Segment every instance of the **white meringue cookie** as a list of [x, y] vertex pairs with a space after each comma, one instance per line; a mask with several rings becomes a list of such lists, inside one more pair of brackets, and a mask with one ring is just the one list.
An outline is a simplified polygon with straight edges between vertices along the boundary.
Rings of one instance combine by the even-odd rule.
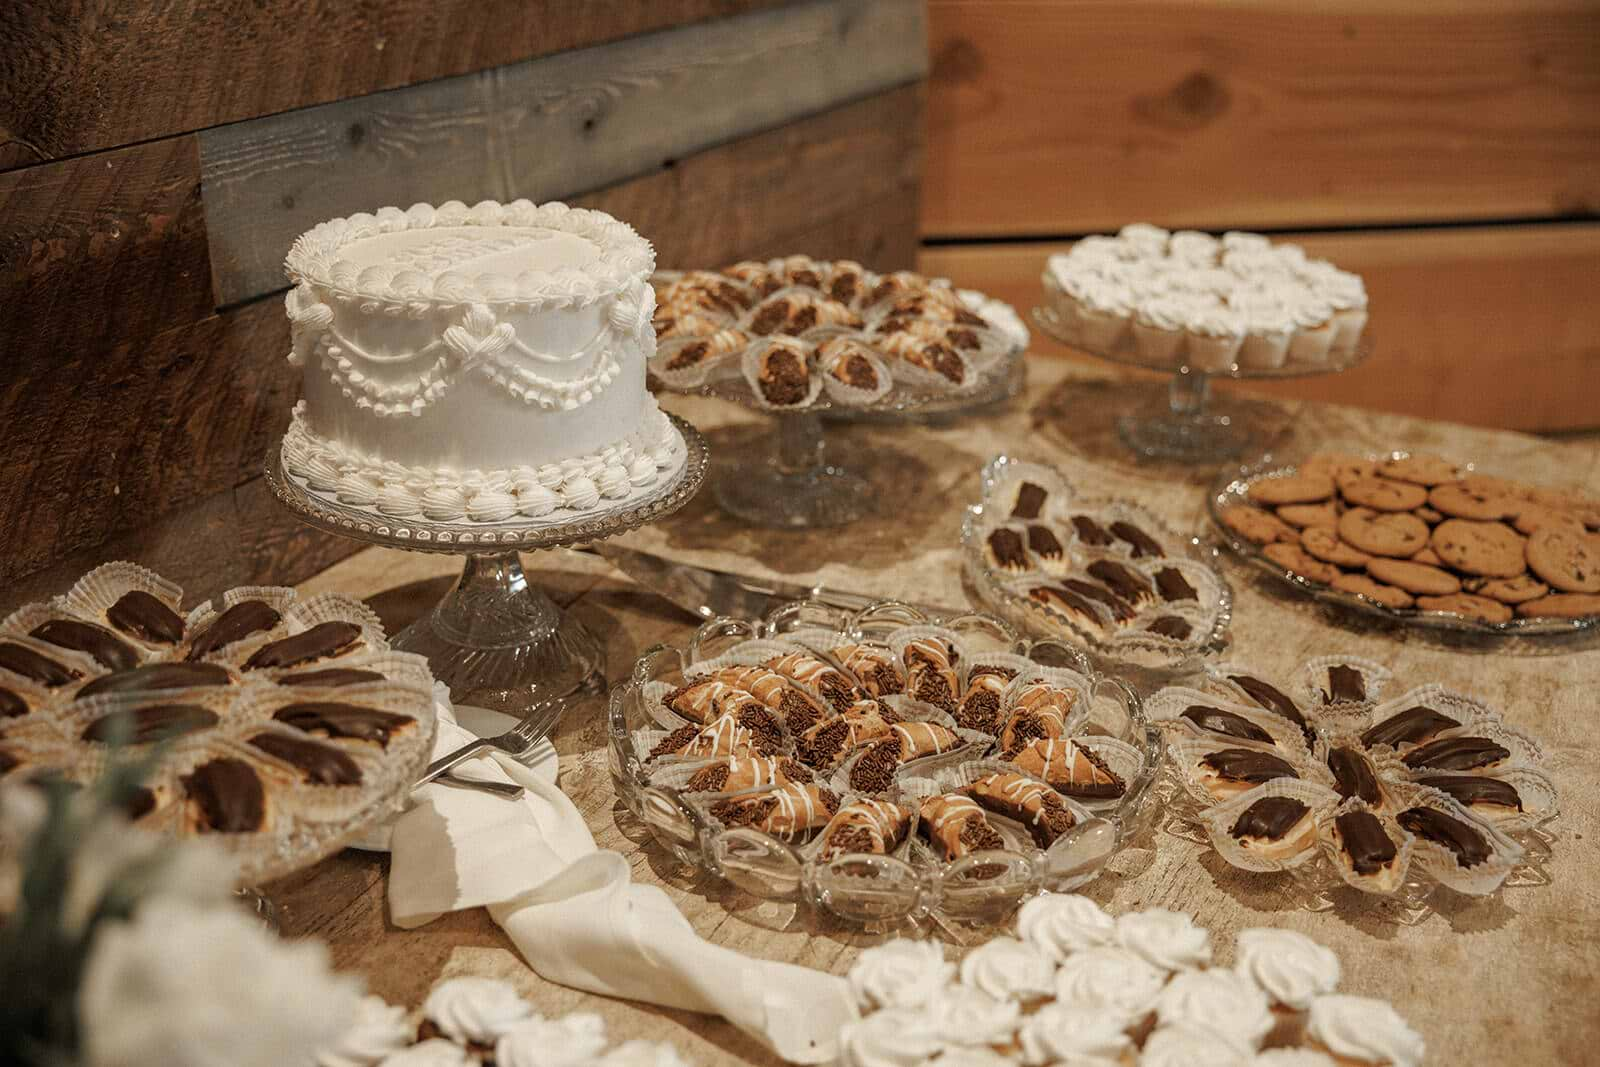
[[1122, 916], [1117, 922], [1118, 942], [1150, 963], [1168, 971], [1179, 971], [1203, 966], [1211, 960], [1211, 946], [1208, 932], [1194, 924], [1190, 916], [1163, 909], [1152, 909]]
[[480, 977], [461, 977], [446, 980], [435, 986], [423, 1004], [423, 1015], [437, 1025], [443, 1033], [457, 1041], [492, 1044], [502, 1035], [528, 1019], [532, 1013], [531, 1006], [506, 982]]
[[1266, 994], [1278, 1003], [1297, 1010], [1306, 1010], [1316, 996], [1332, 993], [1337, 987], [1342, 972], [1337, 954], [1311, 939], [1294, 931], [1276, 928], [1251, 928], [1240, 932], [1237, 939], [1235, 970], [1250, 979]]
[[1320, 996], [1312, 1002], [1307, 1030], [1309, 1037], [1334, 1055], [1357, 1061], [1401, 1067], [1418, 1067], [1423, 1061], [1426, 1049], [1424, 1039], [1403, 1020], [1386, 1001], [1346, 995]]
[[414, 1031], [406, 1020], [406, 1010], [398, 1005], [390, 1005], [380, 997], [368, 995], [362, 999], [350, 1026], [330, 1048], [320, 1051], [317, 1056], [317, 1067], [371, 1067], [411, 1043]]
[[841, 1033], [839, 1062], [842, 1067], [919, 1067], [944, 1048], [944, 1042], [930, 1031], [925, 1013], [912, 1009], [900, 1008], [879, 1011], [847, 1025]]
[[1152, 1011], [1169, 973], [1122, 947], [1102, 947], [1079, 952], [1067, 958], [1058, 969], [1056, 979], [1057, 998], [1062, 1002], [1092, 1006], [1111, 1014], [1126, 1026], [1137, 1022]]
[[1187, 1023], [1217, 1031], [1242, 1046], [1255, 1051], [1275, 1024], [1267, 997], [1248, 979], [1230, 970], [1197, 970], [1183, 972], [1173, 977], [1157, 999], [1156, 1012], [1159, 1024], [1165, 1026]]
[[607, 1043], [604, 1022], [599, 1016], [591, 1013], [575, 1013], [558, 1019], [549, 1019], [533, 1016], [501, 1035], [495, 1045], [494, 1061], [497, 1067], [584, 1067], [593, 1063]]
[[858, 1003], [863, 1009], [923, 1007], [955, 977], [956, 967], [944, 960], [942, 948], [938, 942], [897, 939], [863, 951], [848, 973], [847, 979]]
[[1058, 1002], [1046, 1006], [1024, 1021], [1019, 1034], [1024, 1063], [1032, 1067], [1059, 1063], [1075, 1057], [1093, 1057], [1115, 1064], [1132, 1046], [1120, 1018], [1083, 1003], [1067, 1004]]
[[961, 962], [959, 972], [962, 983], [998, 999], [1027, 1002], [1053, 994], [1055, 966], [1051, 958], [1034, 946], [1010, 937], [998, 936], [974, 949]]
[[1077, 894], [1061, 894], [1045, 893], [1024, 903], [1018, 915], [1017, 930], [1022, 939], [1040, 949], [1058, 962], [1073, 952], [1115, 943], [1116, 921], [1088, 898]]
[[1249, 1051], [1234, 1044], [1230, 1040], [1214, 1031], [1190, 1024], [1158, 1027], [1148, 1038], [1141, 1052], [1140, 1067], [1247, 1067], [1252, 1057]]

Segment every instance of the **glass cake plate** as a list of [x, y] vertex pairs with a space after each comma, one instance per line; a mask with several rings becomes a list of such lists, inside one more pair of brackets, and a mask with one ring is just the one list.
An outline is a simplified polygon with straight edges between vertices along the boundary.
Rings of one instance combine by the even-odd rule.
[[[112, 760], [150, 755], [158, 742], [169, 746], [134, 809], [136, 825], [178, 836], [202, 836], [224, 849], [238, 864], [240, 885], [254, 885], [311, 865], [399, 810], [432, 751], [438, 703], [448, 699], [420, 657], [393, 650], [376, 616], [361, 602], [333, 593], [301, 598], [292, 587], [241, 587], [183, 613], [181, 588], [136, 564], [114, 562], [94, 569], [62, 596], [23, 606], [0, 624], [0, 695], [19, 712], [0, 721], [0, 777], [58, 776], [82, 785], [94, 781]], [[211, 651], [196, 645], [230, 608], [234, 619], [259, 611], [258, 627]], [[318, 784], [312, 771], [256, 745], [265, 737], [290, 748], [313, 741], [321, 770], [344, 780]], [[166, 637], [137, 632], [117, 605], [141, 604], [137, 617], [166, 619]], [[344, 733], [328, 724], [353, 723]]]
[[1049, 336], [1076, 349], [1115, 363], [1172, 374], [1165, 403], [1153, 403], [1147, 412], [1125, 414], [1116, 421], [1123, 444], [1142, 457], [1193, 463], [1212, 463], [1234, 458], [1245, 452], [1255, 435], [1240, 414], [1213, 410], [1209, 387], [1214, 378], [1237, 380], [1301, 378], [1342, 372], [1363, 363], [1374, 351], [1369, 329], [1349, 351], [1331, 354], [1325, 363], [1290, 363], [1274, 368], [1257, 368], [1232, 365], [1225, 370], [1204, 370], [1184, 364], [1158, 363], [1143, 359], [1125, 332], [1124, 339], [1111, 349], [1091, 344], [1070, 327], [1061, 294], [1046, 283], [1045, 305], [1032, 309], [1032, 321]]
[[[1000, 921], [1024, 897], [1042, 888], [1066, 890], [1088, 883], [1147, 820], [1146, 794], [1161, 756], [1161, 734], [1147, 723], [1139, 697], [1125, 684], [1094, 672], [1080, 652], [1055, 641], [1026, 641], [998, 617], [975, 613], [946, 617], [928, 615], [901, 603], [884, 600], [851, 614], [812, 600], [782, 605], [762, 620], [714, 619], [698, 629], [686, 647], [655, 646], [640, 655], [629, 678], [612, 691], [609, 711], [610, 767], [620, 797], [660, 844], [680, 860], [703, 867], [757, 897], [804, 902], [855, 924], [888, 924], [927, 917], [982, 924]], [[787, 841], [751, 825], [730, 825], [716, 806], [732, 798], [744, 802], [777, 795], [771, 786], [742, 793], [693, 793], [685, 783], [712, 759], [650, 755], [670, 732], [693, 724], [662, 703], [678, 685], [729, 665], [755, 664], [798, 651], [842, 675], [864, 697], [868, 683], [846, 669], [832, 651], [857, 642], [892, 660], [904, 685], [904, 661], [893, 652], [919, 637], [950, 641], [963, 690], [972, 667], [1003, 665], [1020, 672], [994, 706], [998, 723], [1013, 714], [1013, 700], [1036, 683], [1071, 696], [1072, 710], [1060, 726], [1073, 745], [1092, 751], [1096, 767], [1111, 767], [1121, 792], [1081, 801], [1042, 787], [1073, 813], [1071, 827], [1041, 849], [1022, 826], [988, 812], [1006, 847], [974, 851], [946, 863], [919, 834], [917, 812], [923, 799], [1017, 767], [996, 758], [997, 736], [957, 726], [949, 713], [899, 693], [885, 699], [909, 723], [940, 723], [960, 739], [953, 749], [902, 764], [885, 790], [869, 796], [901, 805], [912, 816], [903, 839], [885, 852], [842, 853], [823, 859], [828, 831], [818, 823]], [[854, 768], [885, 735], [873, 735], [832, 761], [818, 759], [790, 727], [784, 723], [777, 755], [814, 763], [815, 782], [837, 790], [840, 806], [869, 795], [854, 786]]]
[[501, 523], [451, 523], [395, 518], [370, 509], [351, 507], [314, 490], [284, 471], [276, 449], [269, 458], [265, 475], [277, 499], [309, 525], [331, 533], [389, 547], [464, 556], [462, 576], [440, 603], [395, 638], [395, 647], [424, 656], [455, 701], [523, 716], [542, 707], [553, 726], [567, 696], [597, 684], [605, 669], [600, 644], [578, 620], [562, 612], [548, 596], [528, 581], [519, 553], [605, 539], [652, 522], [684, 507], [704, 482], [709, 458], [703, 437], [686, 420], [669, 416], [682, 437], [686, 459], [675, 474], [602, 510], [543, 520], [514, 519]]
[[[870, 512], [874, 493], [869, 479], [826, 457], [824, 419], [890, 421], [961, 413], [1014, 397], [1023, 388], [1029, 333], [1010, 306], [973, 291], [932, 285], [917, 275], [861, 273], [860, 290], [848, 304], [854, 324], [815, 325], [798, 332], [763, 334], [750, 328], [772, 301], [814, 302], [826, 298], [822, 288], [838, 264], [806, 260], [808, 268], [818, 273], [817, 284], [789, 284], [762, 295], [735, 279], [713, 275], [713, 281], [738, 289], [749, 308], [697, 307], [692, 313], [702, 332], [681, 332], [662, 337], [650, 366], [653, 377], [669, 390], [724, 399], [772, 415], [777, 425], [769, 447], [753, 456], [733, 456], [720, 463], [712, 487], [720, 505], [732, 514], [759, 525], [796, 528], [848, 524]], [[899, 287], [877, 301], [871, 298], [875, 286], [913, 285], [907, 278], [960, 298], [961, 312], [982, 324], [937, 323], [937, 328], [964, 331], [971, 346], [957, 352], [966, 379], [959, 386], [882, 348], [888, 322], [910, 320], [893, 312], [898, 298], [915, 297], [915, 290]], [[797, 404], [771, 405], [754, 387], [760, 358], [772, 344], [793, 342], [805, 350], [809, 369], [808, 392]], [[825, 372], [816, 355], [846, 341], [860, 346], [882, 380], [878, 388], [868, 391], [849, 388]], [[673, 366], [685, 349], [727, 339], [725, 352], [685, 368]], [[665, 294], [674, 283], [709, 273], [659, 272], [651, 280]], [[767, 267], [782, 272], [784, 261], [772, 261]]]
[[[982, 468], [980, 501], [967, 509], [962, 528], [963, 563], [983, 605], [1025, 631], [1081, 645], [1096, 661], [1159, 678], [1188, 673], [1227, 647], [1232, 608], [1232, 589], [1215, 564], [1215, 552], [1170, 530], [1163, 521], [1128, 501], [1080, 496], [1056, 469], [1000, 454]], [[1088, 569], [1110, 565], [1128, 570], [1145, 588], [1121, 605], [1104, 597], [1111, 590]], [[1035, 588], [1059, 588], [1064, 581], [1084, 583], [1099, 600], [1050, 602], [1028, 595]], [[1139, 558], [1130, 542], [1110, 534], [1112, 524], [1122, 522], [1146, 533], [1164, 554]], [[1019, 556], [1009, 568], [998, 564], [989, 539], [1000, 529], [1014, 531], [1021, 542]], [[1036, 486], [1043, 494], [1031, 518], [1018, 517], [1018, 495], [1024, 485]], [[1044, 557], [1030, 541], [1036, 527], [1043, 527], [1061, 552]], [[1168, 569], [1180, 574], [1184, 582], [1170, 595], [1156, 577]], [[1149, 629], [1162, 619], [1177, 628], [1164, 634]]]
[[[1357, 657], [1330, 654], [1304, 663], [1288, 684], [1242, 663], [1210, 664], [1195, 685], [1161, 689], [1146, 702], [1149, 719], [1166, 735], [1166, 769], [1157, 788], [1171, 833], [1211, 846], [1237, 869], [1290, 878], [1312, 910], [1332, 905], [1332, 894], [1346, 886], [1384, 904], [1402, 922], [1421, 921], [1444, 892], [1486, 897], [1509, 887], [1549, 884], [1545, 867], [1553, 839], [1547, 827], [1558, 815], [1556, 792], [1538, 742], [1507, 724], [1499, 710], [1474, 697], [1424, 682], [1403, 690], [1389, 668]], [[1360, 826], [1340, 822], [1353, 816], [1389, 839], [1365, 853], [1365, 871], [1355, 856], [1364, 846]], [[1412, 821], [1420, 808], [1438, 825], [1454, 829], [1467, 852], [1442, 844], [1435, 827]], [[1347, 850], [1341, 831], [1356, 843]], [[1278, 708], [1294, 710], [1298, 723]]]
[[[1506, 622], [1493, 622], [1449, 612], [1390, 607], [1361, 595], [1344, 591], [1293, 572], [1263, 555], [1263, 547], [1232, 531], [1221, 517], [1229, 507], [1250, 504], [1247, 494], [1251, 485], [1261, 479], [1294, 474], [1310, 453], [1291, 451], [1263, 457], [1256, 463], [1223, 471], [1212, 485], [1207, 497], [1207, 511], [1213, 537], [1254, 571], [1323, 603], [1419, 628], [1460, 635], [1504, 639], [1496, 647], [1512, 647], [1516, 638], [1556, 638], [1594, 632], [1600, 624], [1600, 615], [1572, 618], [1541, 617], [1531, 618], [1516, 617]], [[1409, 452], [1395, 451], [1384, 453], [1360, 453], [1360, 457], [1370, 461], [1405, 458]], [[1471, 462], [1456, 464], [1463, 474], [1485, 474]]]

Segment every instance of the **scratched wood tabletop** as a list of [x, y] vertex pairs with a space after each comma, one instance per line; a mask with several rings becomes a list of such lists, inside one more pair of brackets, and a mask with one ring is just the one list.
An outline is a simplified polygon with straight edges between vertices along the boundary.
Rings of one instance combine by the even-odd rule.
[[[1487, 901], [1457, 898], [1416, 926], [1377, 916], [1369, 902], [1343, 899], [1327, 910], [1308, 912], [1274, 880], [1232, 869], [1205, 848], [1156, 827], [1135, 838], [1086, 893], [1114, 913], [1159, 905], [1190, 913], [1213, 933], [1222, 963], [1230, 960], [1234, 931], [1256, 925], [1288, 926], [1332, 947], [1342, 957], [1345, 991], [1387, 998], [1427, 1039], [1432, 1063], [1587, 1063], [1600, 1033], [1592, 996], [1600, 977], [1597, 806], [1600, 776], [1591, 754], [1600, 746], [1600, 640], [1531, 651], [1443, 640], [1317, 606], [1266, 585], [1228, 561], [1235, 592], [1234, 656], [1282, 674], [1312, 655], [1347, 651], [1386, 663], [1404, 683], [1443, 682], [1500, 706], [1512, 722], [1542, 740], [1563, 808], [1545, 884], [1513, 888]], [[949, 605], [965, 604], [958, 563], [959, 514], [975, 496], [981, 463], [1000, 450], [1057, 464], [1078, 487], [1130, 496], [1181, 528], [1202, 532], [1203, 495], [1215, 471], [1133, 462], [1115, 441], [1112, 415], [1154, 397], [1151, 386], [1068, 363], [1034, 361], [1027, 393], [1011, 403], [967, 418], [914, 426], [860, 426], [829, 430], [833, 455], [869, 470], [881, 488], [876, 516], [849, 527], [808, 533], [750, 529], [719, 511], [707, 490], [677, 516], [626, 539], [635, 547], [725, 569]], [[450, 915], [418, 930], [395, 930], [385, 919], [386, 857], [348, 851], [270, 887], [289, 936], [314, 936], [329, 942], [337, 966], [364, 975], [374, 993], [414, 1007], [439, 977], [477, 973], [510, 979], [545, 1013], [596, 1010], [618, 1037], [647, 1036], [673, 1042], [689, 1062], [711, 1065], [778, 1062], [754, 1042], [720, 1020], [591, 996], [546, 983], [529, 971], [482, 909]], [[762, 903], [671, 859], [620, 806], [606, 769], [602, 698], [575, 702], [556, 734], [561, 785], [581, 810], [600, 845], [628, 856], [635, 879], [664, 887], [702, 937], [746, 953], [843, 973], [861, 946], [876, 940], [789, 904]], [[1600, 491], [1600, 449], [1324, 405], [1273, 401], [1255, 409], [1274, 442], [1360, 449], [1427, 448], [1537, 483]], [[591, 556], [563, 551], [529, 557], [530, 574], [603, 639], [611, 683], [623, 678], [641, 649], [688, 638], [694, 620]], [[370, 548], [303, 583], [306, 591], [338, 590], [368, 599], [392, 630], [408, 623], [448, 586], [455, 560]], [[666, 404], [704, 429], [716, 457], [745, 449], [767, 431], [762, 421], [721, 402], [669, 397]]]

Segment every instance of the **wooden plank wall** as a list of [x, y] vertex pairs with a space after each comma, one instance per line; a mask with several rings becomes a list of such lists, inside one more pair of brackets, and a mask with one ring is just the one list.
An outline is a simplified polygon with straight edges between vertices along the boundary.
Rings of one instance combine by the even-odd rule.
[[929, 143], [923, 202], [924, 266], [1009, 294], [1024, 308], [1037, 302], [1044, 255], [1074, 238], [1140, 220], [1211, 230], [1242, 228], [1290, 235], [1368, 277], [1378, 352], [1370, 366], [1350, 375], [1273, 386], [1267, 391], [1331, 399], [1445, 419], [1531, 430], [1600, 426], [1600, 407], [1588, 396], [1600, 374], [1600, 302], [1586, 297], [1600, 276], [1600, 4], [1578, 0], [930, 0]]
[[299, 390], [288, 364], [280, 262], [295, 234], [317, 220], [392, 203], [529, 196], [598, 207], [630, 221], [655, 243], [662, 266], [706, 264], [803, 248], [892, 268], [912, 265], [916, 254], [927, 56], [922, 0], [663, 0], [652, 5], [553, 0], [363, 4], [308, 33], [308, 2], [274, 0], [270, 19], [219, 0], [191, 0], [115, 20], [65, 1], [32, 5], [0, 25], [0, 422], [9, 432], [0, 460], [0, 607], [59, 589], [84, 569], [110, 557], [143, 560], [204, 596], [235, 583], [297, 581], [357, 546], [306, 530], [273, 504], [258, 475]]

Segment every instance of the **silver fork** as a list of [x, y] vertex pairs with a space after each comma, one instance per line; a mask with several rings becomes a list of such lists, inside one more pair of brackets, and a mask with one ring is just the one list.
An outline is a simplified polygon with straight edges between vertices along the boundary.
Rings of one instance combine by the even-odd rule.
[[534, 708], [516, 726], [502, 734], [486, 738], [478, 738], [431, 763], [417, 782], [418, 786], [431, 782], [466, 760], [492, 748], [505, 753], [515, 759], [522, 759], [548, 734], [560, 717], [560, 708], [546, 705]]

